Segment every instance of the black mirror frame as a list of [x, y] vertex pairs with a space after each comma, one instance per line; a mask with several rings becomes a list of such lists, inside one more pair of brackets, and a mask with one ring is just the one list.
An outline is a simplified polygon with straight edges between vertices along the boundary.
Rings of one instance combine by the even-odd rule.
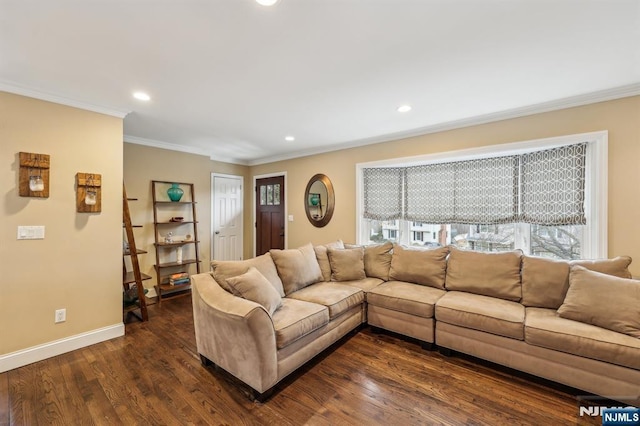
[[[306, 216], [311, 224], [316, 227], [323, 227], [327, 225], [331, 219], [334, 211], [335, 201], [335, 196], [333, 186], [331, 181], [325, 174], [315, 174], [309, 181], [306, 187], [304, 198], [304, 204]], [[308, 200], [311, 187], [316, 181], [322, 182], [325, 186], [327, 190], [327, 204], [326, 211], [322, 219], [318, 220], [313, 219], [308, 203]]]

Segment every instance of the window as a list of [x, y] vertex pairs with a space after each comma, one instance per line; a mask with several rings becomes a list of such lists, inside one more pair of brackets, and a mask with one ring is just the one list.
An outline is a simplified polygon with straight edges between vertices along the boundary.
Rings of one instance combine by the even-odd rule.
[[281, 201], [280, 192], [280, 184], [276, 184], [274, 185], [271, 184], [267, 185], [260, 185], [260, 205], [280, 205], [280, 199]]
[[[606, 198], [607, 132], [585, 134], [501, 145], [441, 154], [357, 165], [359, 243], [392, 241], [407, 245], [438, 246], [451, 244], [462, 248], [486, 251], [504, 251], [519, 248], [528, 254], [566, 259], [606, 257]], [[381, 186], [373, 185], [376, 181], [385, 183]]]

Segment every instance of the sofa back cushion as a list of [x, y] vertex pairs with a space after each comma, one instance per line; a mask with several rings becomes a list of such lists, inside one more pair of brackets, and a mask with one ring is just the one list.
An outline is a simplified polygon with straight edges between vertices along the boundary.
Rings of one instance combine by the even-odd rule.
[[571, 267], [570, 278], [570, 286], [565, 299], [558, 311], [560, 317], [594, 325], [640, 338], [640, 281], [617, 277], [589, 270], [577, 265]]
[[250, 267], [246, 273], [233, 277], [227, 279], [226, 281], [236, 295], [259, 304], [264, 307], [270, 316], [282, 305], [282, 298], [268, 280], [254, 267]]
[[323, 276], [323, 281], [331, 281], [331, 268], [327, 252], [328, 248], [336, 248], [341, 249], [346, 248], [342, 240], [337, 240], [337, 241], [322, 245], [314, 246], [315, 254]]
[[612, 259], [584, 260], [574, 260], [569, 263], [572, 265], [581, 266], [593, 271], [603, 273], [605, 274], [622, 278], [633, 278], [628, 268], [632, 261], [632, 258], [628, 256], [619, 256]]
[[341, 249], [329, 248], [327, 252], [331, 267], [331, 281], [350, 281], [366, 279], [364, 259], [364, 254], [365, 250], [362, 246], [357, 248], [347, 249]]
[[311, 243], [296, 249], [288, 249], [284, 250], [274, 249], [270, 250], [270, 253], [276, 266], [277, 271], [282, 281], [285, 295], [288, 295], [311, 284], [318, 282], [323, 281], [323, 275], [317, 260], [313, 245]]
[[349, 244], [345, 244], [345, 248], [349, 248], [364, 247], [364, 263], [366, 276], [372, 278], [378, 278], [388, 282], [392, 258], [393, 243], [389, 242], [387, 242], [380, 244], [376, 244], [361, 246]]
[[393, 248], [393, 252], [389, 275], [390, 280], [401, 281], [423, 285], [441, 289], [445, 289], [445, 280], [447, 264], [446, 259], [449, 250], [448, 246], [435, 249], [423, 249], [407, 248], [396, 244]]
[[446, 273], [446, 290], [462, 291], [514, 301], [519, 301], [522, 296], [520, 272], [522, 252], [519, 250], [494, 253], [461, 250], [451, 247]]
[[522, 261], [522, 298], [521, 302], [524, 306], [557, 309], [562, 304], [569, 286], [569, 279], [570, 265], [568, 261], [545, 258], [541, 257], [523, 256]]
[[275, 265], [270, 254], [266, 254], [250, 259], [239, 261], [223, 261], [215, 260], [210, 263], [213, 271], [213, 277], [220, 286], [230, 293], [234, 294], [233, 290], [226, 282], [227, 278], [234, 277], [246, 273], [250, 267], [255, 267], [271, 284], [276, 290], [280, 296], [284, 297], [284, 291], [283, 284], [279, 276]]
[[523, 256], [522, 263], [522, 298], [521, 303], [526, 306], [558, 309], [566, 296], [569, 285], [569, 277], [571, 265], [581, 266], [594, 271], [623, 278], [631, 278], [631, 274], [628, 269], [632, 259], [628, 256], [620, 256], [613, 259], [585, 260], [578, 260], [570, 261], [528, 256]]

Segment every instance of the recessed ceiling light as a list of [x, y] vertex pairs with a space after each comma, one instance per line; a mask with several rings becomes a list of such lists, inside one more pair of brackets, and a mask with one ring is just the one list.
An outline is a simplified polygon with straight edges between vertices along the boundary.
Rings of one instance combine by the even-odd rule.
[[403, 105], [399, 107], [398, 106], [397, 111], [402, 113], [411, 111], [412, 107], [409, 105]]
[[295, 141], [295, 137], [291, 136], [287, 136], [286, 135], [285, 140], [290, 142]]
[[256, 0], [257, 3], [264, 6], [271, 6], [277, 3], [280, 0]]
[[148, 101], [151, 99], [149, 95], [147, 93], [141, 92], [134, 92], [133, 95], [136, 99], [144, 101]]

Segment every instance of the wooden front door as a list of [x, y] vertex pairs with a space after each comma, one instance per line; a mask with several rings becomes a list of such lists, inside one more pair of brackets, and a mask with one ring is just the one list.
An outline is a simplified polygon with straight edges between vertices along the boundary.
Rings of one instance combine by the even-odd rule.
[[256, 179], [256, 256], [262, 255], [272, 249], [284, 249], [285, 230], [284, 189], [284, 176]]

